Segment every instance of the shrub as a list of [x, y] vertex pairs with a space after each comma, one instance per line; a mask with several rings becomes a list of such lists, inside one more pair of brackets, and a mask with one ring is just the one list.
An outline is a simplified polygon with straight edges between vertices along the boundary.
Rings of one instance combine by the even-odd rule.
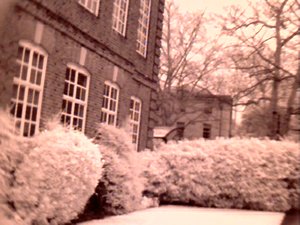
[[300, 177], [299, 156], [298, 144], [291, 142], [280, 142], [268, 140], [246, 139], [220, 139], [212, 141], [199, 140], [191, 141], [182, 141], [177, 144], [173, 143], [162, 145], [157, 152], [149, 152], [144, 155], [145, 164], [144, 175], [147, 179], [145, 192], [147, 195], [159, 198], [161, 204], [166, 203], [170, 204], [174, 203], [196, 205], [206, 207], [233, 208], [241, 208], [258, 210], [283, 211], [299, 207], [300, 186], [298, 181]]
[[[78, 214], [83, 208], [87, 200], [94, 191], [102, 172], [102, 167], [101, 156], [98, 146], [94, 144], [80, 132], [68, 129], [58, 125], [53, 128], [31, 138], [27, 139], [16, 136], [13, 132], [13, 124], [10, 122], [5, 125], [7, 129], [5, 132], [1, 131], [1, 172], [0, 176], [1, 186], [1, 190], [5, 190], [4, 195], [1, 191], [1, 210], [0, 215], [4, 214], [5, 218], [1, 222], [16, 221], [20, 220], [22, 224], [62, 224], [68, 222]], [[5, 115], [1, 114], [0, 118], [9, 121]]]
[[97, 142], [99, 145], [105, 161], [103, 178], [100, 182], [96, 190], [99, 209], [103, 211], [106, 215], [113, 214], [121, 214], [130, 212], [141, 208], [143, 185], [143, 181], [140, 173], [141, 171], [140, 162], [138, 158], [138, 153], [134, 150], [134, 146], [132, 145], [130, 136], [127, 133], [125, 128], [117, 128], [112, 126], [101, 124], [99, 131], [99, 135]]
[[23, 138], [15, 134], [14, 125], [13, 120], [7, 111], [0, 110], [0, 172], [0, 224], [14, 224], [18, 225], [23, 223], [21, 218], [16, 214], [14, 209], [10, 191], [15, 178], [14, 174], [19, 164], [22, 162], [25, 155], [28, 151], [28, 142]]

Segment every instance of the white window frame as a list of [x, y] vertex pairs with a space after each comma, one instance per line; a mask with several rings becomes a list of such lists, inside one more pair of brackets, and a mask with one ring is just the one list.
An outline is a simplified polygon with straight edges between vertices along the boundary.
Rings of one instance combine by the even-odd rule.
[[[78, 129], [83, 132], [85, 131], [86, 119], [87, 110], [88, 102], [89, 90], [90, 80], [90, 76], [89, 72], [85, 69], [77, 65], [72, 63], [68, 63], [66, 69], [65, 75], [66, 75], [68, 69], [76, 71], [75, 72], [75, 76], [74, 81], [68, 80], [67, 81], [65, 76], [64, 88], [66, 84], [75, 86], [74, 87], [72, 97], [68, 94], [63, 93], [63, 95], [62, 100], [71, 103], [71, 113], [68, 113], [63, 107], [63, 102], [62, 105], [61, 122], [65, 125], [67, 125], [77, 130], [77, 126], [74, 126], [74, 119], [81, 120], [82, 120], [82, 129]], [[87, 77], [86, 83], [86, 87], [82, 87], [84, 86], [78, 84], [78, 81], [79, 73]], [[76, 98], [76, 95], [79, 87], [80, 90], [85, 90], [85, 99], [83, 100]], [[77, 103], [78, 107], [83, 106], [83, 113], [82, 117], [79, 115], [75, 115], [75, 107]], [[66, 122], [66, 116], [70, 117], [70, 122], [68, 125]], [[69, 85], [68, 88], [70, 87]], [[65, 93], [65, 88], [64, 91]]]
[[[130, 108], [129, 106], [130, 114], [130, 126], [131, 130], [132, 142], [136, 147], [136, 151], [138, 148], [140, 133], [141, 113], [142, 111], [142, 101], [138, 98], [134, 96], [131, 96], [130, 101]], [[135, 132], [133, 128], [134, 125], [138, 126], [137, 127], [137, 131]], [[140, 106], [138, 110], [136, 107], [136, 104], [139, 103]], [[134, 116], [137, 115], [138, 115], [138, 120], [135, 120]], [[131, 106], [131, 101], [133, 101], [133, 109]], [[136, 143], [134, 140], [133, 136], [136, 136]]]
[[[151, 0], [140, 0], [140, 8], [139, 12], [140, 14], [138, 22], [137, 37], [137, 47], [136, 51], [144, 57], [146, 57], [147, 53], [148, 42], [149, 28], [150, 21], [151, 5]], [[147, 30], [145, 34], [143, 30]], [[146, 20], [146, 25], [145, 23]], [[148, 2], [148, 6], [147, 4]]]
[[[125, 36], [126, 33], [127, 23], [128, 12], [129, 0], [114, 0], [113, 7], [112, 23], [112, 27], [115, 31], [119, 33], [123, 36]], [[125, 4], [125, 10], [120, 6], [123, 4]], [[122, 12], [124, 17], [122, 19]]]
[[[103, 97], [102, 101], [101, 114], [101, 123], [109, 124], [115, 126], [117, 125], [117, 120], [118, 110], [119, 100], [120, 90], [118, 86], [114, 83], [109, 81], [105, 81], [104, 84]], [[111, 97], [112, 92], [112, 88], [116, 90], [116, 97], [115, 99]], [[109, 86], [108, 95], [105, 95], [105, 86]], [[109, 116], [113, 116], [114, 118], [114, 119], [113, 123], [110, 123], [109, 120]], [[113, 110], [110, 109], [113, 102], [115, 102], [115, 109]], [[103, 105], [107, 102], [107, 107]], [[104, 116], [104, 115], [106, 115], [105, 119]]]
[[[78, 0], [78, 3], [87, 10], [93, 14], [97, 16], [98, 16], [99, 12], [100, 2], [100, 0]], [[93, 9], [93, 4], [96, 4], [94, 11]]]
[[[13, 78], [13, 95], [11, 99], [11, 113], [14, 118], [15, 127], [19, 127], [21, 135], [29, 137], [35, 135], [39, 131], [41, 111], [44, 85], [47, 63], [48, 55], [46, 51], [40, 47], [33, 44], [27, 41], [21, 40], [18, 47], [18, 55], [16, 62], [20, 68], [18, 75]], [[19, 105], [22, 105], [20, 118], [17, 116], [19, 107]], [[36, 109], [36, 118], [34, 122], [33, 118], [33, 112], [35, 107]], [[25, 62], [25, 56], [29, 49], [28, 62]], [[30, 115], [28, 120], [26, 112], [29, 107], [30, 111]], [[42, 65], [40, 69], [40, 56], [44, 56], [43, 57]], [[20, 52], [19, 51], [22, 47], [23, 49], [21, 59], [19, 57]], [[22, 88], [23, 92], [23, 99], [20, 98], [20, 92]], [[35, 98], [37, 92], [39, 93], [38, 98]], [[15, 94], [14, 87], [18, 87]], [[33, 93], [29, 98], [29, 92]], [[31, 128], [32, 130], [34, 125], [34, 130], [31, 134]], [[30, 80], [34, 77], [34, 82]], [[25, 125], [29, 127], [25, 130]], [[27, 134], [23, 133], [28, 130]], [[23, 70], [27, 67], [27, 71]], [[37, 55], [35, 60], [34, 55]], [[33, 65], [35, 61], [36, 66]], [[38, 79], [40, 84], [38, 84]]]

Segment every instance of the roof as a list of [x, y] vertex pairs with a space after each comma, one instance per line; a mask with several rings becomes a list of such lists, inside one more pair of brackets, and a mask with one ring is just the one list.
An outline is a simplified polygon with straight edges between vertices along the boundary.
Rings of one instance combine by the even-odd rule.
[[160, 127], [156, 127], [153, 129], [154, 133], [154, 138], [162, 138], [166, 137], [167, 134], [175, 128], [176, 127], [172, 127], [162, 126]]

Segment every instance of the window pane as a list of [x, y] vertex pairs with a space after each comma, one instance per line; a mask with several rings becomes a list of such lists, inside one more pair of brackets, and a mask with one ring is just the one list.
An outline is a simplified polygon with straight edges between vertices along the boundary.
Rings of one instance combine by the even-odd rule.
[[116, 102], [115, 101], [111, 101], [110, 104], [110, 108], [109, 108], [111, 111], [115, 111], [116, 107], [114, 106], [116, 106]]
[[82, 117], [83, 117], [84, 110], [84, 106], [80, 105], [79, 108], [79, 116]]
[[77, 118], [73, 118], [73, 127], [77, 127], [78, 119]]
[[81, 99], [81, 88], [79, 87], [77, 87], [76, 93], [76, 97], [77, 99]]
[[139, 114], [138, 113], [134, 113], [134, 119], [135, 121], [139, 121]]
[[29, 131], [29, 123], [26, 122], [24, 125], [24, 130], [23, 135], [27, 137], [30, 136]]
[[30, 52], [29, 49], [25, 49], [24, 62], [26, 63], [30, 62], [29, 61]]
[[108, 123], [109, 125], [113, 125], [114, 123], [114, 117], [115, 119], [114, 115], [109, 115], [108, 119]]
[[38, 85], [42, 84], [41, 83], [42, 72], [38, 71], [36, 75], [36, 84]]
[[16, 116], [17, 118], [21, 118], [22, 116], [22, 114], [23, 104], [19, 103], [20, 104], [17, 104]]
[[71, 70], [70, 79], [72, 82], [75, 82], [75, 72], [76, 74], [75, 70]]
[[35, 91], [34, 98], [34, 104], [37, 105], [38, 105], [38, 102], [40, 93], [37, 91]]
[[65, 116], [65, 124], [70, 125], [70, 123], [71, 117], [69, 116]]
[[72, 110], [72, 103], [71, 102], [67, 102], [67, 113], [70, 114], [71, 114]]
[[81, 100], [85, 101], [85, 96], [86, 92], [85, 89], [82, 89], [81, 92]]
[[104, 97], [103, 99], [102, 106], [102, 107], [107, 109], [108, 107], [108, 99]]
[[37, 121], [37, 107], [33, 107], [32, 110], [32, 119], [31, 117], [32, 121]]
[[79, 115], [79, 104], [75, 103], [74, 114], [75, 115]]
[[25, 87], [24, 86], [20, 86], [19, 89], [19, 95], [18, 99], [20, 100], [24, 100], [25, 91]]
[[74, 93], [74, 85], [73, 84], [69, 84], [69, 91], [68, 95], [72, 97], [73, 97]]
[[140, 111], [140, 103], [138, 102], [136, 102], [136, 106], [135, 109], [136, 111]]
[[78, 126], [79, 130], [82, 130], [83, 124], [83, 120], [82, 119], [78, 119]]
[[134, 107], [134, 102], [131, 98], [130, 103], [130, 109], [133, 109]]
[[31, 107], [29, 106], [27, 106], [26, 109], [25, 119], [30, 120], [31, 118]]
[[39, 59], [39, 63], [38, 67], [39, 69], [43, 69], [44, 60], [44, 56], [40, 55]]
[[87, 79], [88, 78], [84, 75], [80, 73], [79, 72], [78, 79], [78, 84], [84, 87], [86, 87]]
[[100, 122], [106, 122], [107, 118], [107, 113], [103, 112], [101, 112]]
[[35, 78], [36, 70], [35, 69], [31, 69], [31, 71], [30, 75], [31, 73], [30, 78], [30, 82], [34, 84], [35, 84]]
[[27, 80], [27, 75], [28, 67], [25, 65], [23, 65], [21, 75], [21, 79], [23, 80]]
[[34, 92], [32, 89], [29, 89], [28, 92], [27, 102], [30, 103], [32, 103], [33, 102], [33, 98]]
[[30, 135], [31, 136], [33, 136], [35, 132], [35, 126], [36, 128], [35, 124], [31, 124]]
[[35, 52], [33, 53], [32, 66], [37, 67], [38, 58], [38, 54]]

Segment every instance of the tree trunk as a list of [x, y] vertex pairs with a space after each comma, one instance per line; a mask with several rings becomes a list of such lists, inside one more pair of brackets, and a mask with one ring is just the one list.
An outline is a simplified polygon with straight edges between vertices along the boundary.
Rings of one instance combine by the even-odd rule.
[[[284, 121], [283, 125], [282, 134], [285, 135], [289, 132], [290, 128], [291, 116], [294, 110], [294, 106], [296, 98], [296, 93], [298, 88], [300, 88], [300, 61], [298, 61], [298, 67], [296, 75], [292, 88], [287, 104], [287, 108], [284, 117]], [[298, 54], [299, 56], [299, 60], [300, 58], [300, 50]]]

